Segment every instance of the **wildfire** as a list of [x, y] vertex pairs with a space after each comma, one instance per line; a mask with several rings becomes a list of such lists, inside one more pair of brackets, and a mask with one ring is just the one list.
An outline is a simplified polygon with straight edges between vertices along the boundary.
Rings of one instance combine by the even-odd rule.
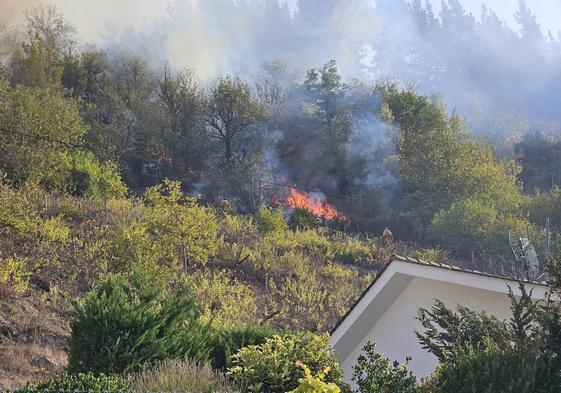
[[297, 190], [295, 187], [291, 187], [288, 195], [284, 201], [278, 202], [283, 205], [295, 209], [305, 210], [315, 215], [315, 216], [323, 218], [329, 221], [334, 220], [342, 222], [346, 222], [347, 218], [333, 207], [332, 203], [323, 199], [320, 195], [311, 195], [306, 192]]

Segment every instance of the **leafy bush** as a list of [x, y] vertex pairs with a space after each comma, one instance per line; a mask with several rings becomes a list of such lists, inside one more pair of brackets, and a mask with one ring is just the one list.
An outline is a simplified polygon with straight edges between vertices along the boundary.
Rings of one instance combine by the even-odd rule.
[[297, 365], [304, 370], [304, 377], [299, 380], [299, 386], [295, 389], [288, 393], [340, 393], [341, 389], [336, 384], [324, 382], [325, 377], [331, 369], [327, 368], [314, 377], [311, 372], [307, 366], [303, 363], [297, 362]]
[[290, 226], [294, 229], [305, 230], [314, 228], [316, 225], [316, 216], [312, 213], [306, 210], [300, 209], [295, 209], [291, 217], [290, 222]]
[[213, 339], [212, 366], [217, 369], [225, 369], [232, 366], [232, 355], [238, 352], [241, 348], [252, 345], [261, 345], [269, 338], [275, 336], [275, 331], [271, 328], [267, 326], [261, 326], [253, 324], [244, 324], [242, 325], [234, 325], [230, 326], [216, 327]]
[[228, 373], [232, 378], [236, 386], [243, 392], [261, 392], [280, 393], [296, 389], [301, 378], [305, 377], [304, 370], [297, 366], [295, 362], [300, 361], [308, 366], [312, 374], [319, 374], [329, 367], [331, 371], [326, 378], [326, 382], [332, 382], [343, 388], [347, 388], [342, 379], [343, 373], [329, 344], [327, 335], [319, 336], [309, 333], [280, 336], [276, 335], [267, 339], [263, 344], [244, 347], [232, 357], [232, 365]]
[[121, 178], [116, 165], [110, 162], [106, 163], [100, 163], [91, 152], [77, 152], [69, 154], [67, 153], [61, 155], [59, 166], [55, 171], [54, 178], [50, 180], [52, 184], [56, 189], [64, 191], [76, 196], [85, 196], [99, 200], [104, 200], [112, 198], [117, 198], [125, 196], [127, 189]]
[[92, 373], [78, 374], [66, 374], [52, 378], [46, 382], [34, 385], [29, 385], [21, 389], [15, 391], [14, 393], [43, 393], [47, 391], [54, 392], [69, 392], [74, 391], [98, 393], [127, 393], [132, 391], [129, 385], [120, 378], [116, 376], [100, 375], [96, 376]]
[[7, 285], [15, 290], [15, 291], [22, 292], [26, 290], [28, 286], [27, 278], [29, 274], [27, 270], [27, 260], [25, 259], [14, 257], [8, 257], [4, 259], [0, 257], [0, 285]]
[[264, 235], [268, 233], [275, 232], [284, 232], [288, 227], [288, 225], [284, 218], [284, 212], [282, 208], [272, 209], [266, 207], [262, 207], [259, 211], [255, 221], [256, 222], [256, 226], [259, 232]]
[[155, 247], [161, 249], [161, 258], [174, 261], [185, 267], [194, 264], [204, 265], [218, 250], [218, 225], [214, 212], [206, 207], [199, 206], [194, 198], [183, 197], [181, 191], [179, 182], [166, 180], [161, 184], [147, 190], [144, 197], [145, 203], [148, 207], [147, 221], [147, 233]]
[[359, 393], [414, 393], [419, 392], [415, 376], [407, 369], [407, 362], [411, 359], [407, 358], [405, 364], [401, 365], [396, 361], [392, 363], [375, 350], [375, 344], [368, 342], [363, 349], [364, 353], [360, 355], [354, 368], [352, 380], [356, 382]]
[[519, 393], [555, 392], [558, 387], [551, 386], [548, 390], [543, 390], [539, 387], [544, 381], [536, 381], [537, 358], [534, 349], [520, 347], [503, 351], [494, 344], [490, 343], [480, 350], [470, 346], [460, 349], [454, 360], [443, 363], [432, 378], [430, 384], [433, 393], [469, 393], [474, 392]]
[[166, 359], [189, 358], [199, 361], [208, 361], [211, 349], [209, 342], [208, 328], [199, 321], [200, 312], [193, 299], [184, 288], [175, 291], [167, 290], [159, 285], [150, 285], [150, 277], [142, 277], [137, 274], [129, 282], [121, 275], [110, 275], [101, 281], [80, 301], [73, 302], [78, 317], [71, 321], [71, 334], [69, 352], [69, 368], [72, 372], [121, 373], [139, 370], [148, 364]]
[[193, 284], [192, 287], [196, 294], [197, 302], [202, 309], [205, 316], [221, 323], [240, 323], [245, 322], [250, 323], [256, 320], [257, 308], [255, 294], [250, 286], [236, 278], [232, 273], [221, 269], [221, 271], [211, 272], [207, 271], [193, 274], [191, 280]]
[[216, 393], [226, 393], [234, 391], [225, 375], [220, 372], [213, 370], [209, 365], [203, 365], [190, 361], [174, 361], [166, 361], [129, 377], [128, 381], [133, 391], [137, 393], [168, 392]]

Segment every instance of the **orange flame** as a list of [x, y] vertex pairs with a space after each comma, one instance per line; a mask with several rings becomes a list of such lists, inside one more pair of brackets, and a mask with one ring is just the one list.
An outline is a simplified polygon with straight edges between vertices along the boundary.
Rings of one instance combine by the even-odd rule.
[[303, 191], [298, 191], [293, 185], [290, 189], [289, 194], [284, 201], [281, 201], [280, 204], [295, 209], [305, 210], [319, 217], [329, 220], [336, 220], [342, 222], [346, 222], [347, 218], [336, 210], [333, 206], [331, 202], [322, 200], [319, 196], [313, 196]]

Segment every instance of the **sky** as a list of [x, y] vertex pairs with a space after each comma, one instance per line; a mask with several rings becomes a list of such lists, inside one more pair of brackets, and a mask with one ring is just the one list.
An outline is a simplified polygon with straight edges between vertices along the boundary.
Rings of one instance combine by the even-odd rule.
[[[58, 5], [70, 21], [79, 26], [80, 34], [87, 40], [97, 40], [109, 31], [125, 28], [130, 25], [137, 27], [147, 24], [165, 12], [170, 0], [50, 0], [49, 2]], [[527, 3], [537, 16], [544, 33], [551, 29], [555, 34], [561, 30], [561, 0], [526, 0]], [[514, 14], [518, 6], [518, 0], [460, 0], [467, 10], [475, 16], [479, 17], [482, 5], [495, 10], [500, 17], [514, 25]], [[16, 21], [21, 18], [23, 9], [43, 3], [43, 0], [0, 0], [0, 20], [11, 22]], [[430, 0], [436, 12], [440, 10], [441, 0]], [[297, 0], [287, 0], [292, 10], [296, 9]], [[183, 1], [194, 1], [192, 0], [179, 0]]]

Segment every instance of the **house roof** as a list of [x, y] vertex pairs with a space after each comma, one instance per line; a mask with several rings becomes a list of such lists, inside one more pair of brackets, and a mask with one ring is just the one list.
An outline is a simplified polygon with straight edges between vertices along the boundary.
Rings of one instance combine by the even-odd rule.
[[389, 262], [380, 270], [374, 279], [342, 317], [338, 321], [336, 325], [331, 329], [330, 333], [333, 334], [354, 309], [361, 301], [393, 262], [403, 262], [449, 270], [463, 273], [504, 280], [507, 281], [514, 281], [526, 283], [539, 286], [547, 286], [545, 282], [528, 280], [519, 278], [499, 275], [480, 271], [473, 269], [469, 269], [443, 263], [422, 260], [418, 258], [397, 255], [393, 254], [390, 258]]

